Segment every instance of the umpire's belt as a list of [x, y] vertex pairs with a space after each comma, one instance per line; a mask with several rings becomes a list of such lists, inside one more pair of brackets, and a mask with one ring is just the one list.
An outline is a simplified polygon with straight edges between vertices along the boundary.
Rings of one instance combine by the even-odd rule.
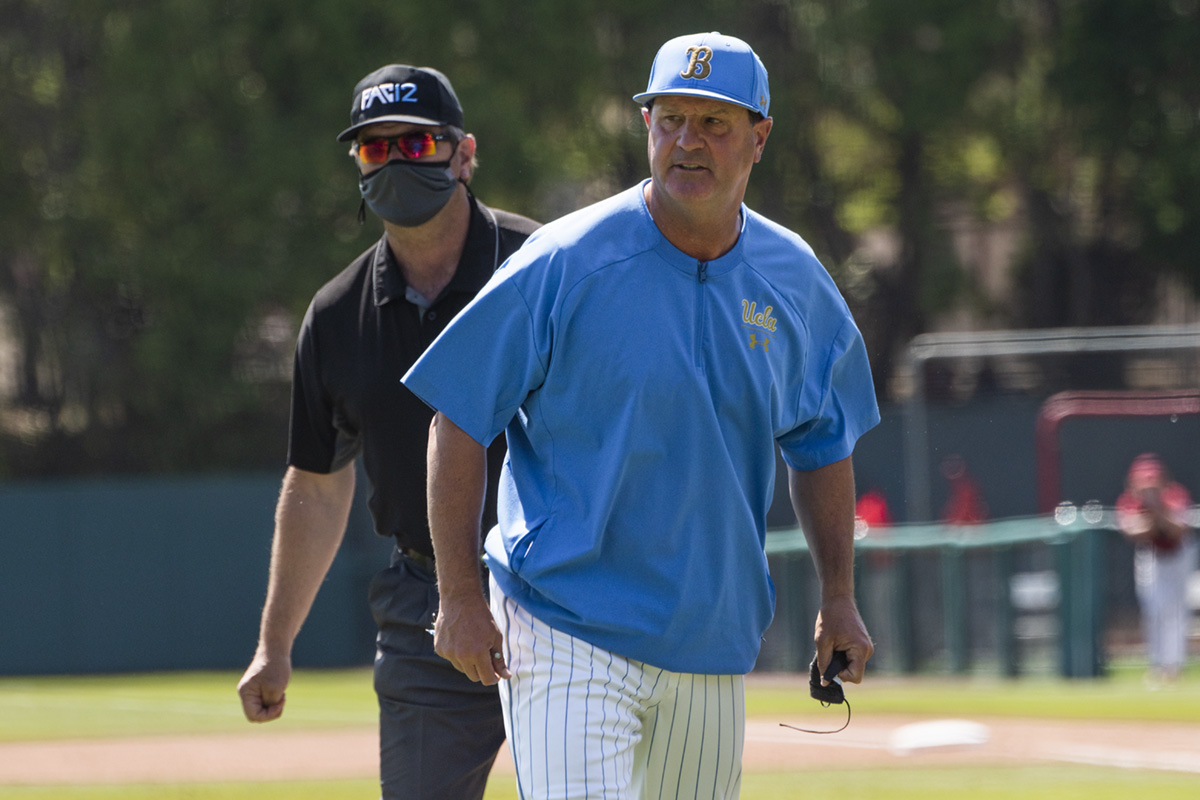
[[420, 567], [430, 572], [436, 572], [434, 557], [423, 554], [411, 548], [400, 548], [402, 554], [409, 560], [413, 562]]

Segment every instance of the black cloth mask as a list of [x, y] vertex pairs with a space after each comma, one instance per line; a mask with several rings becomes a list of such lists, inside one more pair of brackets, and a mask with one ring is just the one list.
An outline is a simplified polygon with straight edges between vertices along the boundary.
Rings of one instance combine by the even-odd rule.
[[459, 181], [449, 167], [450, 162], [415, 162], [392, 160], [379, 169], [359, 179], [360, 192], [366, 205], [379, 217], [402, 227], [415, 227], [429, 221], [448, 203]]

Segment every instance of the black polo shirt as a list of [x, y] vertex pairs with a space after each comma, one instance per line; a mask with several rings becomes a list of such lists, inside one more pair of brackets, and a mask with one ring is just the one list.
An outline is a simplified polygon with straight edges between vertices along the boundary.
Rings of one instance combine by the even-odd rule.
[[[472, 196], [469, 230], [457, 270], [444, 292], [426, 310], [408, 298], [408, 286], [384, 237], [318, 291], [308, 309], [299, 334], [294, 364], [288, 466], [325, 475], [339, 469], [361, 454], [370, 486], [369, 505], [378, 535], [395, 537], [399, 546], [432, 555], [426, 503], [426, 453], [432, 410], [402, 385], [400, 379], [430, 343], [490, 278], [493, 272], [539, 225], [525, 217], [485, 207]], [[495, 490], [505, 448], [500, 436], [488, 451], [488, 486], [483, 531], [495, 523]]]

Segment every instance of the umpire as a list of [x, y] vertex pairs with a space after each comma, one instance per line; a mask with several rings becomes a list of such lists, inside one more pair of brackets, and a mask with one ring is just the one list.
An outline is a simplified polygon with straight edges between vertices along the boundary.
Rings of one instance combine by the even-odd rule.
[[[291, 671], [291, 648], [344, 536], [355, 487], [355, 459], [360, 456], [370, 485], [370, 508], [377, 534], [396, 539], [390, 566], [374, 576], [369, 601], [379, 630], [374, 682], [379, 706], [382, 798], [480, 798], [505, 733], [496, 687], [476, 685], [435, 653], [430, 630], [439, 604], [425, 498], [426, 446], [432, 410], [401, 385], [400, 378], [441, 331], [538, 225], [528, 218], [482, 205], [467, 187], [475, 165], [476, 139], [464, 130], [463, 111], [447, 78], [435, 69], [392, 64], [368, 74], [354, 89], [350, 126], [340, 134], [357, 166], [364, 207], [383, 220], [384, 236], [315, 294], [302, 325], [295, 354], [287, 467], [277, 507], [268, 588], [256, 654], [237, 687], [245, 715], [252, 722], [272, 721], [282, 715]], [[483, 531], [495, 521], [495, 488], [504, 448], [489, 450], [489, 488], [484, 510]]]

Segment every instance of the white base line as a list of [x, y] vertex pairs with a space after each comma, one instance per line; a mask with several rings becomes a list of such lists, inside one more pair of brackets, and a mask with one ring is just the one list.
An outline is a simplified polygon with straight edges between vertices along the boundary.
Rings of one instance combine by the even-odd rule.
[[1153, 755], [1119, 748], [1097, 747], [1078, 747], [1054, 751], [1046, 754], [1048, 758], [1064, 762], [1129, 769], [1161, 770], [1200, 774], [1200, 755], [1194, 752], [1164, 752]]
[[[1075, 746], [1041, 749], [1025, 757], [1045, 761], [1127, 769], [1171, 771], [1192, 774], [1200, 774], [1200, 753], [1177, 750], [1152, 753], [1117, 747], [1079, 745]], [[776, 729], [766, 723], [747, 721], [746, 740], [748, 746], [752, 743], [791, 743], [803, 748], [822, 747], [867, 750], [889, 750], [888, 732], [875, 730], [861, 730], [856, 737], [851, 730], [835, 736], [810, 735], [781, 728]], [[988, 744], [982, 744], [979, 749], [986, 750]], [[928, 748], [932, 752], [943, 748]]]

